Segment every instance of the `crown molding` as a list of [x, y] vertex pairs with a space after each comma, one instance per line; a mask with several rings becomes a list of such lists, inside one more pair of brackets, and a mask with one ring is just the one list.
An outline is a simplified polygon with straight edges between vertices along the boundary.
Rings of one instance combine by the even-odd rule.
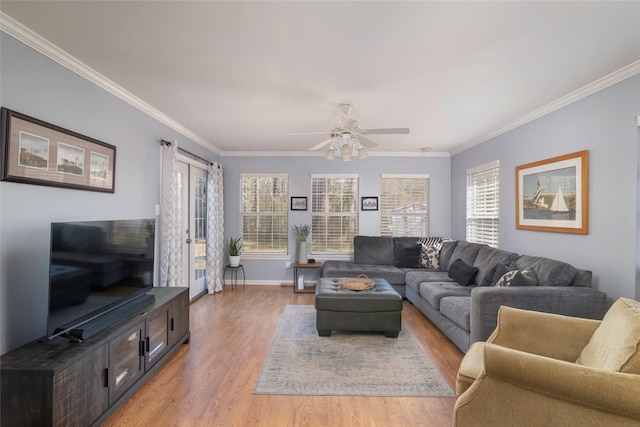
[[640, 73], [640, 59], [597, 80], [521, 117], [507, 124], [501, 128], [486, 136], [452, 151], [452, 155], [457, 154], [512, 130], [577, 101]]
[[0, 10], [0, 30], [82, 77], [158, 121], [216, 154], [220, 155], [220, 149], [150, 105], [80, 61], [44, 38], [4, 13]]
[[[324, 151], [225, 151], [220, 154], [223, 157], [324, 157], [325, 153]], [[368, 157], [450, 157], [450, 152], [429, 152], [425, 153], [421, 152], [405, 151], [407, 152], [367, 151]]]

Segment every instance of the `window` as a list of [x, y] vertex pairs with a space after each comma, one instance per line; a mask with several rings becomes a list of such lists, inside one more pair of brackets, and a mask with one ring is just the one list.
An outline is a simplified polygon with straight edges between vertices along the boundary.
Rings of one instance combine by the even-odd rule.
[[429, 235], [429, 175], [399, 175], [381, 174], [381, 181], [380, 201], [381, 219], [381, 235], [392, 237], [425, 237]]
[[311, 187], [312, 199], [311, 203], [312, 229], [311, 251], [316, 254], [323, 253], [351, 253], [353, 249], [353, 240], [358, 231], [358, 175], [329, 175], [319, 174], [311, 176]]
[[499, 205], [499, 163], [496, 161], [467, 171], [466, 237], [466, 241], [486, 244], [493, 247], [498, 247]]
[[241, 203], [241, 223], [243, 243], [243, 254], [287, 254], [288, 250], [288, 176], [284, 174], [270, 175], [242, 174], [241, 179], [242, 198]]

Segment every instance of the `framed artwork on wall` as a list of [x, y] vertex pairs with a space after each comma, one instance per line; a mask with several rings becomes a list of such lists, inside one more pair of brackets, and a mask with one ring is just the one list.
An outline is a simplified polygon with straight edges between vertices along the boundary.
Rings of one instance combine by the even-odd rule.
[[516, 167], [516, 229], [582, 234], [588, 234], [588, 156], [589, 152], [587, 150], [530, 163]]
[[24, 183], [103, 192], [114, 193], [115, 173], [116, 147], [8, 109], [1, 108], [0, 180]]
[[378, 197], [362, 197], [361, 200], [361, 210], [364, 211], [377, 211], [378, 209]]
[[307, 209], [307, 197], [291, 197], [291, 206], [290, 208], [293, 212], [293, 210], [302, 211], [306, 211]]

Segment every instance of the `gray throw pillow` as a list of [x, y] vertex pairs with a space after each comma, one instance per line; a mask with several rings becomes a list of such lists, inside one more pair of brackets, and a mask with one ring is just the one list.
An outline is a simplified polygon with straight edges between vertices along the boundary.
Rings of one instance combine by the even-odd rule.
[[395, 246], [395, 266], [401, 268], [420, 268], [420, 258], [422, 250], [422, 245], [418, 243], [414, 243], [410, 245], [403, 243], [396, 242]]
[[456, 259], [449, 267], [448, 275], [459, 284], [462, 286], [469, 286], [474, 284], [474, 280], [478, 272], [478, 268], [469, 265], [460, 259]]

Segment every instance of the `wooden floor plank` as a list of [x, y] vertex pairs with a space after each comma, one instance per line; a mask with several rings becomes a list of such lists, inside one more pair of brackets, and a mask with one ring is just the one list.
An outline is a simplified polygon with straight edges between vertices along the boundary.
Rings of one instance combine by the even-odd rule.
[[[184, 346], [142, 387], [105, 422], [102, 426], [256, 426], [301, 427], [354, 426], [435, 427], [451, 425], [455, 398], [329, 396], [285, 396], [253, 395], [252, 391], [284, 308], [288, 304], [314, 304], [314, 294], [295, 294], [291, 287], [246, 285], [232, 290], [228, 287], [221, 293], [203, 296], [190, 305], [191, 343]], [[455, 377], [463, 354], [413, 306], [405, 300], [402, 316], [403, 328], [409, 330], [432, 360], [450, 386], [455, 389]]]

